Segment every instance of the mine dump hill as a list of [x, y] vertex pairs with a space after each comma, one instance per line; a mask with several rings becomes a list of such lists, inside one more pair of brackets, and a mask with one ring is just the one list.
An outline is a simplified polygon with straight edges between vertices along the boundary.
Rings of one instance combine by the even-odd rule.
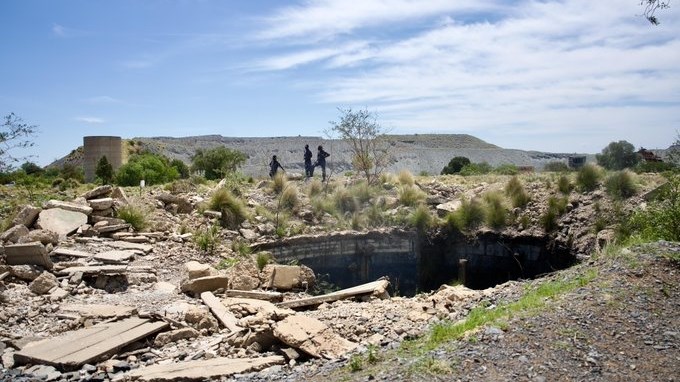
[[[302, 156], [305, 144], [309, 145], [315, 156], [318, 145], [322, 145], [331, 155], [327, 160], [329, 170], [337, 174], [352, 170], [350, 145], [342, 140], [308, 136], [282, 137], [226, 137], [217, 135], [182, 137], [138, 137], [127, 140], [129, 152], [147, 150], [189, 163], [197, 149], [210, 149], [221, 146], [240, 151], [248, 156], [242, 170], [245, 175], [264, 176], [268, 171], [268, 164], [272, 155], [276, 155], [284, 167], [289, 171], [304, 173]], [[386, 171], [395, 173], [404, 169], [416, 174], [439, 174], [444, 166], [455, 156], [464, 156], [477, 163], [486, 162], [491, 165], [512, 164], [540, 169], [550, 161], [566, 161], [570, 154], [562, 153], [551, 153], [502, 148], [467, 134], [417, 134], [413, 135], [388, 135], [388, 148], [391, 159]], [[82, 146], [51, 165], [61, 165], [67, 162], [78, 165], [82, 163]]]
[[[271, 156], [275, 154], [286, 169], [304, 172], [302, 155], [306, 143], [315, 155], [317, 146], [321, 145], [332, 155], [328, 159], [328, 168], [338, 174], [352, 169], [351, 158], [351, 149], [348, 143], [341, 140], [307, 136], [287, 137], [263, 137], [241, 138], [210, 135], [177, 138], [168, 137], [134, 138], [135, 141], [141, 142], [153, 152], [157, 152], [188, 162], [197, 149], [207, 149], [222, 146], [244, 152], [248, 157], [243, 169], [244, 174], [257, 176], [266, 174]], [[405, 169], [415, 173], [439, 174], [444, 166], [455, 156], [466, 156], [473, 162], [486, 162], [495, 166], [502, 164], [513, 164], [519, 166], [530, 166], [540, 169], [550, 161], [561, 160], [565, 161], [569, 154], [559, 154], [507, 149], [499, 147], [467, 134], [440, 135], [436, 134], [414, 135], [388, 135], [388, 148], [391, 158], [387, 171], [396, 172]]]

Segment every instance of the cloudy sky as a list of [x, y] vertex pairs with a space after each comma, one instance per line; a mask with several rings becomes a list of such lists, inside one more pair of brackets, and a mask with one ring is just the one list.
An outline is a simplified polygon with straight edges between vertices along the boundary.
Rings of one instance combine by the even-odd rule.
[[32, 159], [43, 166], [80, 146], [84, 135], [116, 135], [124, 138], [218, 134], [226, 136], [323, 136], [329, 121], [338, 119], [338, 107], [366, 108], [376, 113], [381, 124], [392, 133], [468, 133], [501, 147], [558, 152], [598, 152], [612, 140], [627, 140], [637, 147], [666, 148], [680, 131], [680, 2], [657, 14], [662, 24], [653, 27], [640, 14], [639, 0], [564, 0], [560, 1], [342, 0], [271, 1], [151, 0], [83, 1], [2, 0], [0, 6], [0, 114], [16, 113], [27, 122], [40, 126]]

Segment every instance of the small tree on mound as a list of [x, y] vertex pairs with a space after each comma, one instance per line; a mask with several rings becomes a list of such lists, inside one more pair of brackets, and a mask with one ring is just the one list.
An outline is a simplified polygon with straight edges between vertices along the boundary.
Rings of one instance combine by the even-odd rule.
[[112, 182], [114, 174], [113, 168], [111, 164], [108, 160], [106, 156], [102, 156], [99, 160], [96, 165], [95, 175], [102, 181], [102, 184], [109, 184]]
[[636, 152], [634, 146], [630, 143], [624, 140], [616, 142], [611, 142], [608, 146], [603, 149], [601, 154], [597, 154], [596, 157], [598, 164], [608, 170], [622, 170], [626, 168], [633, 168], [638, 162], [640, 158]]
[[450, 160], [448, 164], [442, 169], [441, 174], [442, 175], [452, 174], [456, 174], [460, 172], [463, 167], [470, 164], [470, 160], [467, 157], [457, 156]]

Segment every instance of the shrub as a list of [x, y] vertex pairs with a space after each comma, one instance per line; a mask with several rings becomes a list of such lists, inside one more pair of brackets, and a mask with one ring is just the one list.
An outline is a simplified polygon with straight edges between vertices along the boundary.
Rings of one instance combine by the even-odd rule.
[[191, 170], [198, 171], [203, 173], [206, 179], [211, 180], [222, 178], [227, 174], [231, 172], [235, 172], [246, 160], [246, 155], [239, 151], [229, 149], [223, 146], [221, 146], [207, 150], [198, 149], [195, 154], [191, 159], [192, 163]]
[[568, 198], [558, 198], [552, 195], [548, 200], [548, 206], [547, 210], [540, 218], [541, 224], [546, 232], [551, 232], [557, 228], [557, 218], [563, 214], [566, 210], [566, 207], [568, 202]]
[[570, 171], [570, 170], [569, 166], [565, 163], [560, 161], [551, 161], [544, 166], [544, 171], [551, 172], [566, 172]]
[[410, 216], [409, 221], [410, 225], [418, 230], [422, 232], [431, 227], [434, 220], [427, 206], [421, 204], [414, 210]]
[[530, 200], [530, 197], [517, 177], [514, 175], [506, 185], [505, 190], [506, 195], [510, 198], [513, 207], [523, 207], [527, 205]]
[[585, 164], [578, 172], [576, 181], [581, 191], [586, 192], [593, 191], [598, 187], [600, 180], [602, 176], [602, 171], [598, 166], [591, 164]]
[[309, 183], [307, 194], [311, 198], [321, 193], [323, 186], [320, 180], [316, 178]]
[[256, 254], [256, 262], [258, 268], [261, 272], [265, 266], [270, 263], [273, 262], [273, 258], [271, 253], [269, 252], [263, 251]]
[[109, 184], [112, 182], [114, 174], [113, 168], [105, 155], [98, 160], [96, 165], [95, 174], [102, 182], [102, 184]]
[[247, 215], [246, 208], [243, 202], [232, 194], [230, 191], [225, 188], [220, 188], [212, 196], [209, 204], [210, 208], [221, 212], [221, 225], [226, 228], [232, 229], [236, 229], [243, 221], [247, 219]]
[[279, 203], [280, 207], [285, 208], [283, 209], [293, 210], [297, 207], [299, 203], [298, 192], [296, 187], [292, 185], [288, 185], [281, 193], [279, 199]]
[[196, 190], [196, 185], [187, 179], [181, 179], [167, 184], [164, 188], [171, 193], [175, 194], [182, 193], [186, 193], [191, 192]]
[[236, 238], [232, 243], [232, 250], [242, 256], [248, 255], [252, 253], [252, 249], [248, 243], [243, 239], [239, 238]]
[[464, 166], [460, 171], [460, 175], [466, 176], [477, 175], [482, 175], [487, 174], [491, 172], [492, 168], [488, 163], [484, 162], [480, 163], [472, 163]]
[[629, 219], [625, 219], [620, 231], [628, 235], [637, 235], [646, 240], [657, 240], [680, 241], [680, 174], [669, 174], [667, 183], [662, 187], [659, 195], [652, 201], [648, 205], [646, 209], [639, 209], [632, 214]]
[[401, 204], [405, 206], [415, 206], [424, 200], [426, 195], [418, 188], [415, 186], [401, 186], [398, 192], [398, 198]]
[[372, 227], [380, 227], [386, 225], [389, 221], [388, 217], [384, 216], [384, 206], [379, 203], [372, 204], [367, 210], [366, 213], [367, 224]]
[[634, 171], [637, 173], [660, 173], [673, 170], [677, 167], [673, 163], [665, 162], [656, 162], [640, 161], [635, 167]]
[[198, 247], [200, 251], [205, 253], [212, 254], [214, 253], [217, 247], [219, 240], [219, 231], [218, 227], [213, 225], [202, 230], [194, 234], [194, 242]]
[[624, 140], [616, 142], [612, 142], [602, 150], [601, 154], [597, 154], [596, 158], [599, 165], [609, 170], [621, 170], [634, 167], [638, 162], [640, 158], [632, 144]]
[[493, 170], [494, 173], [502, 175], [516, 175], [520, 172], [517, 166], [513, 164], [501, 164]]
[[171, 167], [175, 168], [181, 179], [188, 179], [190, 175], [190, 170], [188, 166], [182, 160], [178, 159], [173, 159], [170, 163]]
[[333, 199], [335, 203], [336, 208], [343, 214], [348, 212], [352, 213], [357, 211], [359, 209], [359, 205], [357, 200], [347, 188], [342, 187], [337, 189], [333, 195]]
[[485, 203], [485, 221], [488, 226], [495, 229], [501, 228], [506, 225], [507, 217], [507, 211], [503, 203], [503, 199], [502, 195], [496, 192], [488, 192], [484, 194], [483, 199]]
[[441, 170], [441, 175], [454, 174], [461, 172], [462, 168], [467, 165], [471, 163], [469, 159], [465, 157], [458, 156], [451, 159], [447, 165]]
[[473, 229], [479, 226], [484, 220], [484, 209], [480, 202], [476, 199], [467, 200], [463, 198], [461, 206], [454, 212], [447, 215], [447, 223], [450, 227], [454, 227], [461, 231]]
[[118, 218], [123, 219], [127, 223], [131, 225], [135, 231], [143, 231], [147, 227], [146, 214], [141, 208], [129, 204], [122, 207], [117, 210], [117, 214]]
[[636, 194], [636, 187], [633, 174], [627, 170], [619, 171], [612, 174], [606, 179], [605, 184], [606, 191], [611, 197], [619, 199], [626, 199]]
[[366, 217], [359, 213], [356, 212], [352, 214], [351, 223], [351, 225], [352, 229], [356, 230], [360, 230], [366, 226]]
[[360, 182], [360, 183], [352, 187], [350, 190], [352, 194], [357, 200], [361, 204], [369, 202], [374, 196], [375, 192], [373, 186], [371, 186], [366, 182]]
[[415, 180], [411, 172], [407, 170], [401, 170], [398, 175], [398, 177], [400, 184], [405, 185], [412, 186], [415, 184]]
[[573, 186], [570, 181], [568, 176], [566, 175], [561, 175], [557, 183], [557, 187], [560, 193], [567, 195], [570, 193], [573, 188]]
[[141, 180], [145, 180], [146, 185], [160, 184], [175, 180], [180, 176], [177, 170], [169, 165], [169, 158], [157, 154], [145, 153], [143, 154], [133, 155], [128, 162], [119, 168], [116, 174], [115, 179], [116, 183], [123, 186], [135, 186], [139, 185]]

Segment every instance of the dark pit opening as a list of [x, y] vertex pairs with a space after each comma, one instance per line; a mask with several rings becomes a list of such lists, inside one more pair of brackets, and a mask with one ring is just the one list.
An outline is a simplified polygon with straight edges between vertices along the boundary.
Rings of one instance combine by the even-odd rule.
[[469, 288], [484, 289], [510, 280], [531, 278], [568, 267], [576, 261], [569, 247], [557, 245], [546, 237], [526, 236], [509, 236], [494, 232], [486, 232], [470, 237], [456, 232], [429, 236], [410, 231], [379, 232], [334, 234], [322, 237], [299, 237], [277, 242], [260, 245], [260, 249], [271, 251], [278, 263], [284, 264], [293, 262], [305, 265], [313, 269], [320, 279], [339, 288], [347, 288], [373, 281], [384, 276], [389, 277], [392, 286], [391, 295], [412, 296], [417, 293], [434, 290], [443, 284], [462, 283]]

